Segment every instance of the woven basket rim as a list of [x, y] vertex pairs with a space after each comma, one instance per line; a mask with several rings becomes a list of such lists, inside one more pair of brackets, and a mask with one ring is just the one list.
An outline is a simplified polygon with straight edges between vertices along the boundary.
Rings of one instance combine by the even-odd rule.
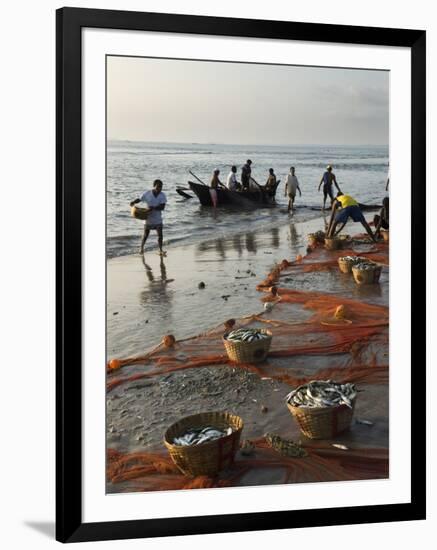
[[[293, 411], [301, 411], [304, 413], [316, 413], [337, 410], [341, 408], [344, 409], [351, 409], [347, 405], [343, 403], [336, 405], [332, 406], [314, 407], [296, 406], [292, 405], [288, 402], [287, 403], [288, 408]], [[356, 401], [357, 396], [356, 396], [351, 400], [353, 407]]]
[[198, 413], [181, 418], [168, 427], [164, 434], [164, 438], [163, 439], [165, 444], [168, 449], [176, 448], [177, 449], [183, 449], [188, 452], [192, 449], [206, 448], [209, 445], [214, 445], [218, 441], [217, 439], [197, 445], [189, 446], [190, 445], [185, 446], [177, 445], [169, 441], [169, 433], [175, 426], [181, 422], [188, 422], [194, 419], [200, 419], [203, 417], [214, 415], [222, 416], [225, 421], [227, 417], [235, 418], [239, 425], [239, 427], [230, 434], [219, 438], [221, 440], [234, 437], [237, 433], [242, 431], [244, 424], [241, 417], [232, 413], [220, 411], [208, 411], [199, 413]]

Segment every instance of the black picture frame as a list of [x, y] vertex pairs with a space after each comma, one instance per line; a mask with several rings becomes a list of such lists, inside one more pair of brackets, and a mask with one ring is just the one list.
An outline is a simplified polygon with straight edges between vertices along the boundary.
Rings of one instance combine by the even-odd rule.
[[[57, 346], [56, 415], [56, 539], [62, 542], [89, 541], [197, 534], [350, 524], [386, 522], [425, 519], [426, 511], [425, 483], [426, 459], [424, 382], [426, 358], [425, 343], [425, 161], [426, 142], [425, 124], [426, 33], [422, 30], [415, 30], [224, 18], [154, 13], [68, 8], [61, 8], [56, 12], [57, 171], [57, 285], [56, 340]], [[399, 504], [190, 517], [82, 523], [82, 457], [81, 408], [82, 298], [81, 141], [81, 66], [82, 60], [81, 31], [84, 27], [229, 36], [402, 47], [411, 48], [411, 97], [412, 263], [411, 272], [412, 276], [411, 391], [412, 416], [411, 451], [411, 503]]]

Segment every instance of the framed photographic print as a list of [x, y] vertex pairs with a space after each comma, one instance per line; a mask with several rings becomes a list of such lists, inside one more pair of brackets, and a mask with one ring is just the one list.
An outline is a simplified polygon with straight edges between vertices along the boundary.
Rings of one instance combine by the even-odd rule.
[[66, 8], [57, 11], [57, 539], [66, 542], [425, 519], [425, 31]]

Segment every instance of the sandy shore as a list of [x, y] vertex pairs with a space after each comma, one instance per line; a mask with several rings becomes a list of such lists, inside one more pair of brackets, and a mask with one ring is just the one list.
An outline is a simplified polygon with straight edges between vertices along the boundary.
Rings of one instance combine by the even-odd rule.
[[[323, 228], [323, 218], [296, 225], [288, 218], [282, 227], [239, 236], [219, 239], [198, 245], [187, 245], [169, 250], [163, 261], [156, 253], [149, 253], [142, 259], [139, 255], [116, 258], [108, 261], [108, 358], [142, 354], [161, 341], [163, 335], [171, 333], [178, 339], [194, 335], [216, 326], [228, 318], [249, 315], [262, 309], [261, 295], [255, 288], [273, 265], [285, 258], [294, 259], [297, 254], [305, 254], [307, 233]], [[109, 448], [125, 452], [161, 450], [163, 433], [170, 424], [183, 416], [209, 410], [231, 410], [245, 419], [244, 438], [259, 438], [270, 430], [296, 440], [303, 438], [284, 405], [284, 398], [291, 386], [269, 377], [261, 377], [247, 370], [221, 365], [185, 370], [123, 384], [107, 394], [107, 443]], [[336, 441], [363, 446], [388, 448], [388, 386], [384, 384], [361, 385], [362, 392], [356, 408], [356, 416], [366, 418], [374, 423], [371, 429], [364, 425], [355, 425], [354, 430], [338, 437]], [[344, 294], [371, 302], [388, 305], [388, 272], [383, 273], [380, 285], [360, 288], [349, 278], [326, 273], [310, 273], [300, 284], [303, 290], [326, 291], [327, 283]], [[314, 369], [329, 365], [331, 358], [314, 356]], [[132, 366], [122, 370], [124, 375], [142, 372], [143, 366]], [[277, 364], [290, 369], [290, 359], [285, 358]], [[299, 358], [293, 360], [294, 368], [299, 369]], [[200, 281], [205, 283], [205, 289], [197, 288]], [[347, 229], [357, 232], [357, 224]], [[296, 312], [303, 322], [301, 310]]]
[[[166, 258], [161, 259], [156, 250], [145, 254], [144, 258], [139, 255], [126, 256], [110, 259], [107, 263], [107, 331], [108, 357], [123, 356], [142, 353], [159, 342], [164, 334], [173, 333], [178, 340], [215, 326], [227, 318], [241, 317], [260, 310], [260, 296], [255, 287], [275, 263], [304, 254], [307, 246], [307, 233], [324, 228], [323, 218], [295, 225], [291, 217], [284, 213], [284, 225], [251, 233], [231, 235], [238, 232], [238, 228], [229, 228], [229, 236], [193, 245], [189, 244], [168, 249]], [[152, 233], [149, 239], [156, 246], [156, 236]], [[200, 282], [206, 283], [204, 289], [197, 288]]]

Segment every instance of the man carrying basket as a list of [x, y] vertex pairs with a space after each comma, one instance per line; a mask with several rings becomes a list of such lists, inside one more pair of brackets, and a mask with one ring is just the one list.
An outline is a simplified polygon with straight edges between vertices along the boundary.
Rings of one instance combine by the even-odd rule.
[[144, 222], [144, 231], [139, 252], [140, 254], [144, 254], [144, 247], [151, 230], [156, 230], [158, 235], [159, 254], [162, 256], [166, 255], [162, 248], [163, 242], [163, 231], [162, 212], [165, 208], [167, 200], [165, 195], [162, 191], [163, 184], [161, 180], [157, 179], [153, 182], [153, 189], [151, 190], [145, 191], [141, 197], [136, 199], [129, 204], [132, 207], [140, 202], [146, 203], [148, 208], [146, 218]]

